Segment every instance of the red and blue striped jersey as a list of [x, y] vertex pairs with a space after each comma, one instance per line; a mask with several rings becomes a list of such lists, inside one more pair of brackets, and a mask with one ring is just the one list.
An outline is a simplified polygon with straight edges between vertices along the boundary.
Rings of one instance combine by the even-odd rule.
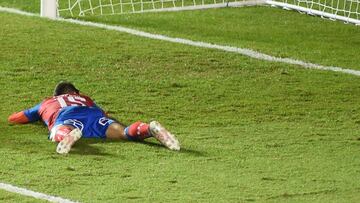
[[29, 122], [33, 122], [42, 119], [48, 127], [49, 131], [52, 128], [60, 111], [67, 107], [74, 106], [78, 106], [97, 107], [93, 100], [89, 97], [85, 95], [75, 94], [62, 94], [64, 95], [55, 96], [46, 99], [39, 104], [31, 108], [24, 111], [25, 116], [28, 118]]

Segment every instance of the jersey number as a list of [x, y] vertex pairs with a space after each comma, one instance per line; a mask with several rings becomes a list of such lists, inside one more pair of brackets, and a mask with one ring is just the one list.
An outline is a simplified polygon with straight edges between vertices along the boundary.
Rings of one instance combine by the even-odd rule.
[[67, 97], [63, 96], [65, 97], [57, 97], [57, 100], [62, 108], [64, 107], [71, 106], [86, 106], [86, 99], [82, 97], [78, 96], [65, 96]]

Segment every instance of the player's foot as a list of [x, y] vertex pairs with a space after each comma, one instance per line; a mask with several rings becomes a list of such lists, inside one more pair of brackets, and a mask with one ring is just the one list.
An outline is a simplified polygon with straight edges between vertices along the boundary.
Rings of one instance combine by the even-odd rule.
[[179, 142], [174, 135], [173, 135], [162, 126], [161, 125], [160, 123], [156, 121], [152, 121], [151, 123], [150, 121], [150, 126], [149, 128], [152, 135], [154, 137], [161, 143], [168, 148], [172, 150], [180, 150], [180, 146]]
[[80, 130], [78, 128], [74, 128], [69, 134], [63, 138], [63, 140], [58, 143], [56, 151], [60, 154], [65, 154], [69, 153], [70, 150], [74, 143], [81, 138], [82, 134]]

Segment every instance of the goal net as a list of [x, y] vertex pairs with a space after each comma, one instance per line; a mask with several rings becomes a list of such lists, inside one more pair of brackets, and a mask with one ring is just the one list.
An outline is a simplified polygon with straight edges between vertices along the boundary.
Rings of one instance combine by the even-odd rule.
[[171, 11], [188, 10], [214, 8], [227, 7], [236, 7], [254, 5], [268, 5], [285, 8], [291, 10], [296, 10], [300, 12], [312, 15], [318, 15], [325, 18], [342, 20], [343, 21], [360, 25], [360, 0], [41, 0], [44, 2], [55, 1], [57, 8], [57, 15], [62, 17], [75, 16], [98, 15], [124, 14], [129, 13], [155, 12], [166, 11]]
[[335, 20], [341, 20], [348, 23], [352, 23], [360, 25], [360, 0], [267, 0], [266, 3], [274, 6], [278, 6], [287, 9], [297, 10], [304, 13], [311, 15], [316, 15], [327, 18]]
[[151, 12], [170, 11], [189, 10], [202, 9], [212, 8], [231, 7], [237, 7], [249, 5], [255, 5], [259, 4], [263, 2], [263, 0], [203, 0], [58, 0], [58, 12], [60, 16], [68, 16], [103, 15], [119, 14], [134, 13]]

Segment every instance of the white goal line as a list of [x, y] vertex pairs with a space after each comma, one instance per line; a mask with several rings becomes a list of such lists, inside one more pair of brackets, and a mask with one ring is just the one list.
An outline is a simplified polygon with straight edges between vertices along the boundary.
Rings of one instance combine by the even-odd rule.
[[32, 197], [38, 199], [46, 200], [50, 202], [61, 203], [76, 203], [70, 200], [61, 198], [62, 197], [57, 197], [41, 193], [32, 191], [27, 189], [14, 186], [9, 184], [3, 183], [0, 182], [0, 189], [10, 192]]
[[[285, 58], [277, 57], [266, 54], [249, 49], [236, 47], [213, 44], [205, 42], [188, 40], [190, 39], [175, 38], [163, 35], [149, 33], [141, 31], [120, 26], [109, 25], [105, 24], [79, 20], [71, 19], [58, 18], [54, 20], [72, 23], [81, 25], [86, 26], [94, 27], [126, 33], [137, 36], [153, 39], [176, 43], [189, 45], [192, 46], [204, 48], [215, 49], [224, 51], [229, 52], [236, 53], [261, 60], [273, 62], [277, 62], [295, 65], [302, 68], [322, 70], [331, 71], [349, 74], [353, 75], [360, 76], [360, 71], [356, 70], [339, 67], [331, 66], [325, 66], [308, 62], [303, 61], [290, 58]], [[5, 12], [14, 13], [23, 15], [34, 16], [40, 16], [35, 14], [29, 13], [15, 9], [2, 7], [0, 5], [0, 11]]]

